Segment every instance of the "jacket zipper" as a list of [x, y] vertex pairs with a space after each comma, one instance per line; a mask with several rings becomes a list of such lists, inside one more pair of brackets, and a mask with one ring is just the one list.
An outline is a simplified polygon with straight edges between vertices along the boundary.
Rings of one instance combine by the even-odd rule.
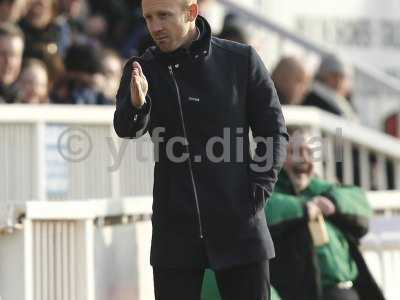
[[186, 128], [184, 120], [182, 105], [180, 90], [173, 71], [172, 66], [168, 66], [169, 72], [173, 80], [175, 87], [178, 99], [180, 117], [183, 131], [184, 137], [186, 141], [185, 145], [187, 153], [189, 154], [189, 158], [188, 162], [190, 175], [194, 194], [195, 198], [196, 210], [198, 219], [199, 227], [200, 238], [202, 239], [204, 238], [200, 211], [198, 198], [197, 189], [195, 181], [194, 176], [190, 154], [187, 133]]

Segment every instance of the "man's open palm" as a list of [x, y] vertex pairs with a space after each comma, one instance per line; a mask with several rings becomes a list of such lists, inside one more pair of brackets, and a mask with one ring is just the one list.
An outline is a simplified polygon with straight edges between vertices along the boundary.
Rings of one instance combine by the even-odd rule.
[[131, 100], [134, 107], [139, 108], [143, 106], [146, 101], [145, 100], [148, 90], [148, 83], [146, 78], [139, 63], [137, 62], [133, 62], [132, 67], [132, 75], [130, 84], [131, 94]]

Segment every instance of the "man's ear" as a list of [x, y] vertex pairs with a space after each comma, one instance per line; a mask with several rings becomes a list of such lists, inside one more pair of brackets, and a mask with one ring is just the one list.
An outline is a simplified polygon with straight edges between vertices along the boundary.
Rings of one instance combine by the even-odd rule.
[[198, 5], [199, 4], [193, 3], [188, 7], [187, 16], [187, 21], [192, 22], [194, 22], [196, 19], [199, 13], [199, 9]]

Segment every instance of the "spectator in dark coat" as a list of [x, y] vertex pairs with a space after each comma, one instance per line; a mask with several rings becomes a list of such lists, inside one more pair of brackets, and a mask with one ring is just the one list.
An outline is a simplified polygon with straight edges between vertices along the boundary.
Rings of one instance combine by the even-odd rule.
[[323, 56], [310, 92], [306, 97], [303, 104], [307, 106], [315, 106], [321, 109], [336, 115], [341, 116], [347, 119], [357, 121], [358, 119], [357, 115], [348, 99], [346, 98], [350, 93], [351, 72], [349, 68], [339, 57], [333, 55]]
[[[334, 55], [323, 56], [309, 94], [305, 98], [303, 105], [308, 106], [313, 106], [351, 121], [358, 122], [359, 120], [358, 116], [348, 98], [351, 93], [351, 69], [346, 65], [342, 59]], [[358, 148], [353, 147], [352, 151], [353, 159], [353, 184], [360, 185], [359, 153]], [[342, 183], [344, 178], [343, 171], [343, 162], [336, 162], [336, 172], [338, 181]], [[372, 155], [369, 160], [373, 160]]]

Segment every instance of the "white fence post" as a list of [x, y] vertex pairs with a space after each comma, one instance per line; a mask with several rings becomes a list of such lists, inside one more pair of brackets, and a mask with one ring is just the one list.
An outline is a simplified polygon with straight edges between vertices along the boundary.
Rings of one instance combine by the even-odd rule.
[[378, 174], [377, 175], [377, 179], [378, 189], [381, 190], [386, 190], [388, 186], [387, 177], [387, 172], [386, 159], [384, 155], [380, 154], [377, 157], [377, 170]]
[[394, 172], [395, 188], [396, 190], [400, 190], [400, 160], [395, 160], [394, 163]]
[[[121, 165], [120, 167], [119, 165], [117, 170], [111, 170], [113, 171], [108, 170], [108, 172], [111, 172], [110, 176], [111, 180], [111, 189], [112, 199], [118, 201], [116, 200], [120, 200], [121, 192], [121, 183], [120, 179], [121, 169]], [[117, 149], [117, 154], [119, 150], [120, 151], [121, 144], [120, 139], [116, 139], [116, 134], [114, 130], [113, 126], [110, 126], [110, 142], [114, 143], [115, 145], [115, 149]], [[116, 159], [118, 158], [112, 156], [111, 150], [110, 149], [108, 153], [111, 157], [110, 161], [113, 166], [117, 164], [117, 162], [116, 161], [112, 161], [112, 159]], [[123, 154], [126, 155], [126, 153]]]
[[25, 219], [24, 224], [24, 260], [25, 276], [24, 280], [25, 288], [25, 300], [34, 300], [34, 272], [33, 257], [32, 257], [34, 246], [33, 236], [34, 236], [33, 232], [32, 221], [28, 219]]
[[27, 219], [25, 222], [25, 287], [26, 291], [25, 300], [96, 300], [95, 285], [95, 278], [94, 257], [95, 253], [94, 244], [94, 226], [93, 219], [68, 221], [64, 222], [60, 220], [36, 220]]
[[367, 149], [364, 147], [359, 147], [359, 170], [361, 187], [366, 190], [369, 190], [371, 186], [371, 181], [370, 179], [371, 173], [369, 157], [369, 153]]
[[345, 140], [343, 144], [343, 180], [345, 184], [352, 184], [354, 183], [353, 156], [352, 145], [350, 141], [346, 140]]
[[73, 279], [76, 280], [77, 296], [77, 300], [95, 300], [95, 286], [94, 253], [94, 225], [93, 220], [81, 220], [76, 223], [76, 231], [75, 258], [74, 256], [75, 263], [76, 277]]
[[46, 126], [44, 122], [39, 121], [35, 125], [35, 133], [36, 137], [35, 141], [36, 167], [37, 184], [36, 193], [37, 200], [43, 201], [47, 199], [47, 185], [46, 181], [47, 177], [46, 170], [46, 151], [45, 132]]

